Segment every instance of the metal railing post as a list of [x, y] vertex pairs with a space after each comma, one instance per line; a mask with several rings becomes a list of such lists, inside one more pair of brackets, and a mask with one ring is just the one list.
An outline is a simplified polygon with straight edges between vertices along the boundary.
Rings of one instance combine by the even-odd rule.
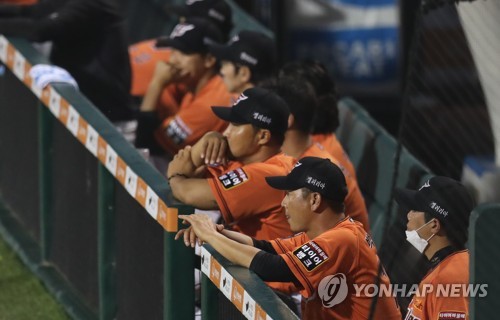
[[53, 120], [50, 111], [40, 103], [38, 105], [38, 137], [39, 141], [38, 145], [39, 163], [39, 197], [40, 205], [39, 210], [40, 218], [41, 258], [42, 262], [49, 260], [52, 235], [52, 193], [53, 189], [52, 182], [52, 156], [53, 152], [52, 139], [52, 132]]
[[[194, 282], [194, 269], [195, 259], [194, 250], [185, 246], [183, 241], [174, 241], [175, 233], [171, 232], [165, 232], [164, 235], [164, 300], [164, 320], [187, 319], [194, 319], [194, 299], [195, 295]], [[193, 213], [193, 208], [186, 206], [178, 206], [179, 214], [189, 214]]]
[[201, 287], [201, 298], [202, 316], [202, 320], [214, 320], [218, 319], [218, 300], [219, 290], [205, 274], [202, 274]]
[[116, 318], [117, 309], [116, 294], [116, 252], [115, 223], [115, 199], [114, 178], [104, 165], [100, 163], [98, 165], [98, 270], [99, 304], [99, 319], [104, 320]]

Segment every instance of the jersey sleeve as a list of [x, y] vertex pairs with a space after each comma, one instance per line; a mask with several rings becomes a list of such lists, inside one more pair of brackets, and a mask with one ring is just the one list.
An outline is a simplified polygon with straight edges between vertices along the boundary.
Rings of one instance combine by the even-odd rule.
[[[427, 314], [428, 319], [444, 320], [453, 319], [469, 319], [469, 315], [468, 308], [469, 302], [467, 297], [449, 297], [437, 296], [436, 291], [431, 294], [427, 295], [425, 300], [426, 310], [422, 310]], [[438, 284], [434, 284], [435, 289]]]
[[[194, 101], [187, 106], [183, 103], [176, 115], [166, 118], [159, 129], [156, 133], [157, 139], [164, 148], [171, 153], [175, 153], [187, 145], [192, 145], [198, 141], [206, 132], [213, 131], [220, 131], [225, 122], [217, 118], [210, 108], [206, 108], [202, 101]], [[188, 99], [191, 97], [184, 97]]]
[[309, 240], [307, 236], [304, 232], [302, 232], [291, 237], [285, 238], [280, 238], [273, 240], [269, 241], [275, 250], [278, 254], [282, 254], [291, 251]]
[[276, 175], [276, 171], [270, 170], [266, 164], [260, 163], [249, 166], [244, 166], [231, 169], [222, 173], [218, 173], [210, 170], [211, 175], [208, 179], [209, 184], [215, 197], [226, 223], [237, 222], [242, 219], [261, 214], [275, 211], [281, 209], [281, 202], [284, 196], [284, 192], [270, 187], [265, 180], [266, 176]]
[[290, 251], [281, 255], [304, 289], [302, 293], [306, 298], [312, 296], [315, 292], [320, 282], [324, 277], [341, 273], [347, 273], [354, 261], [357, 252], [355, 236], [344, 231], [322, 235], [301, 245]]
[[153, 77], [156, 66], [159, 61], [169, 61], [171, 50], [168, 48], [156, 48], [156, 39], [152, 39], [133, 44], [129, 46], [130, 63], [132, 72], [132, 85], [130, 93], [134, 96], [144, 96]]

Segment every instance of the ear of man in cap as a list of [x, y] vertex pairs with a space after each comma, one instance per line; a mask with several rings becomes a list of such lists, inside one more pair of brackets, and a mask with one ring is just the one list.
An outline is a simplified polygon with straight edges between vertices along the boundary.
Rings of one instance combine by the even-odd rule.
[[426, 182], [417, 190], [402, 189], [398, 188], [395, 192], [395, 201], [406, 209], [424, 212], [439, 220], [443, 227], [449, 240], [460, 249], [464, 247], [468, 237], [468, 233], [469, 219], [471, 212], [475, 206], [475, 202], [465, 187], [459, 182], [451, 178], [440, 176], [436, 176]]

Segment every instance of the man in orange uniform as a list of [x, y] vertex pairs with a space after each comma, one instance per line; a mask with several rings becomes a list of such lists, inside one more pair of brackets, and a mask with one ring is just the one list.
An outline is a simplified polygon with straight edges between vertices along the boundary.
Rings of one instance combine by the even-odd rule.
[[[158, 48], [156, 45], [158, 39], [150, 39], [134, 44], [129, 47], [130, 62], [132, 71], [132, 76], [131, 95], [136, 98], [142, 98], [146, 93], [149, 85], [153, 78], [157, 64], [161, 62], [168, 62], [170, 58], [170, 48]], [[205, 0], [203, 1], [188, 1], [184, 4], [176, 7], [170, 6], [165, 8], [166, 13], [175, 13], [179, 15], [180, 22], [184, 22], [186, 18], [196, 17], [209, 19], [212, 22], [219, 28], [223, 36], [224, 42], [232, 28], [232, 12], [230, 6], [223, 0]], [[178, 88], [176, 84], [171, 84], [161, 91], [161, 96], [157, 102], [161, 113], [166, 114], [163, 118], [175, 113], [178, 108], [179, 94], [183, 93], [183, 88]]]
[[[375, 284], [379, 262], [374, 243], [359, 223], [344, 215], [343, 210], [343, 200], [347, 193], [345, 177], [340, 168], [327, 159], [307, 157], [300, 160], [287, 176], [266, 177], [267, 183], [275, 189], [286, 191], [286, 195], [282, 202], [288, 221], [293, 232], [301, 232], [290, 238], [270, 241], [261, 241], [223, 229], [213, 223], [207, 216], [199, 214], [178, 217], [190, 223], [191, 227], [181, 231], [175, 236], [178, 240], [184, 233], [184, 239], [188, 243], [193, 234], [201, 241], [207, 242], [226, 258], [232, 262], [251, 269], [266, 281], [294, 282], [301, 290], [302, 298], [302, 318], [311, 320], [332, 319], [368, 319], [372, 300], [361, 292], [357, 294], [354, 285]], [[373, 319], [400, 320], [401, 315], [394, 297], [379, 297], [373, 315]], [[381, 284], [389, 286], [389, 278], [384, 273], [379, 279]]]
[[312, 137], [313, 141], [318, 143], [328, 152], [349, 172], [350, 176], [356, 179], [356, 173], [355, 168], [336, 136], [335, 132], [339, 125], [337, 102], [337, 95], [335, 87], [335, 83], [325, 66], [318, 62], [308, 61], [294, 62], [285, 65], [280, 71], [280, 77], [292, 78], [298, 81], [309, 83], [313, 88], [314, 93], [317, 100], [317, 106], [314, 117], [312, 131]]
[[348, 188], [348, 193], [344, 202], [346, 207], [345, 214], [362, 223], [366, 231], [370, 232], [369, 218], [364, 199], [356, 180], [342, 165], [339, 160], [326, 151], [320, 144], [313, 142], [311, 130], [313, 124], [314, 110], [317, 105], [310, 86], [303, 82], [298, 82], [294, 79], [281, 78], [279, 82], [274, 88], [277, 93], [286, 101], [290, 109], [291, 115], [289, 128], [285, 134], [285, 140], [281, 151], [295, 159], [299, 159], [308, 156], [323, 158], [327, 158], [340, 167], [345, 174]]
[[447, 177], [436, 176], [430, 179], [417, 191], [402, 189], [397, 189], [395, 196], [397, 203], [408, 210], [407, 239], [417, 250], [428, 258], [432, 266], [428, 274], [424, 277], [419, 286], [419, 295], [414, 296], [408, 308], [408, 312], [405, 319], [410, 320], [436, 320], [469, 319], [468, 306], [469, 308], [468, 296], [462, 292], [457, 296], [448, 297], [437, 292], [439, 285], [456, 284], [469, 285], [469, 254], [465, 247], [468, 236], [469, 217], [474, 205], [474, 201], [464, 186], [459, 182]]
[[[171, 54], [169, 63], [164, 65], [163, 83], [178, 83], [184, 85], [188, 92], [182, 97], [179, 110], [176, 114], [161, 120], [154, 111], [142, 112], [139, 121], [139, 126], [136, 145], [140, 147], [150, 147], [152, 138], [150, 129], [155, 129], [154, 136], [162, 148], [172, 155], [185, 146], [194, 144], [207, 132], [212, 130], [222, 132], [227, 125], [224, 121], [216, 117], [209, 108], [213, 105], [224, 105], [229, 106], [231, 102], [231, 97], [217, 71], [215, 57], [208, 52], [208, 45], [221, 41], [221, 35], [217, 28], [207, 20], [196, 18], [192, 18], [176, 26], [169, 37], [158, 41], [157, 46], [171, 48]], [[161, 121], [160, 126], [156, 124]]]
[[[213, 132], [209, 133], [195, 145], [179, 151], [169, 165], [167, 175], [174, 196], [182, 202], [203, 210], [220, 210], [225, 222], [231, 225], [233, 229], [258, 239], [271, 239], [292, 235], [280, 204], [284, 192], [270, 188], [265, 182], [265, 176], [285, 174], [291, 170], [294, 160], [280, 152], [284, 134], [286, 130], [289, 113], [286, 103], [274, 93], [258, 87], [244, 91], [232, 108], [222, 107], [213, 107], [214, 114], [230, 123], [223, 136]], [[195, 169], [210, 163], [218, 164], [206, 166], [207, 171], [202, 179], [195, 176]], [[225, 156], [229, 158], [229, 162], [223, 165]], [[216, 155], [212, 161], [212, 154]]]
[[[157, 78], [163, 71], [163, 63], [170, 61], [170, 48], [159, 47], [155, 46], [159, 39], [150, 39], [134, 44], [129, 47], [130, 63], [132, 70], [132, 83], [131, 94], [135, 101], [144, 97], [152, 80]], [[201, 1], [187, 1], [182, 5], [166, 5], [164, 8], [165, 12], [169, 14], [174, 13], [178, 15], [180, 22], [185, 22], [186, 19], [198, 17], [208, 19], [218, 27], [221, 32], [224, 42], [229, 37], [229, 33], [233, 27], [231, 7], [223, 0], [205, 0]], [[154, 106], [157, 111], [159, 118], [163, 119], [176, 113], [179, 108], [179, 102], [185, 93], [185, 88], [181, 85], [173, 83], [164, 87], [157, 84], [159, 92], [157, 97], [153, 97], [148, 101], [144, 101], [142, 107], [143, 111]]]

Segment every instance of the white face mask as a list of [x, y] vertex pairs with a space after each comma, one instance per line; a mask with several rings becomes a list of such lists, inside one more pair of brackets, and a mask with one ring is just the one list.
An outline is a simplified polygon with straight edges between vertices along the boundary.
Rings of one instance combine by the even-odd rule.
[[426, 225], [433, 221], [435, 219], [431, 220], [420, 227], [418, 229], [410, 231], [405, 231], [406, 235], [406, 240], [412, 245], [422, 254], [428, 245], [428, 241], [436, 234], [432, 234], [427, 240], [421, 238], [418, 233], [417, 231], [424, 227]]

